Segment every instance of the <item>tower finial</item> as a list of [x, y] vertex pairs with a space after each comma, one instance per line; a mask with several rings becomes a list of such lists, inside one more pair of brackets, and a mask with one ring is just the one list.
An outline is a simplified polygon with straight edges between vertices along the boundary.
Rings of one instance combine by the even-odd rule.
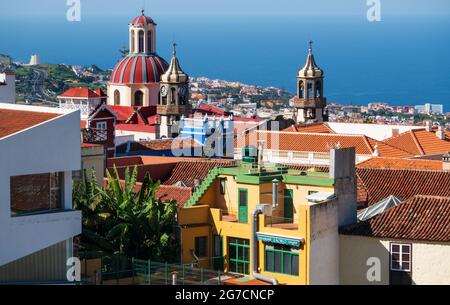
[[142, 16], [146, 15], [144, 14], [145, 10], [143, 7], [141, 10]]
[[173, 56], [176, 56], [176, 48], [177, 44], [174, 40], [173, 45]]
[[309, 42], [309, 50], [312, 51], [312, 46], [313, 42], [311, 39]]

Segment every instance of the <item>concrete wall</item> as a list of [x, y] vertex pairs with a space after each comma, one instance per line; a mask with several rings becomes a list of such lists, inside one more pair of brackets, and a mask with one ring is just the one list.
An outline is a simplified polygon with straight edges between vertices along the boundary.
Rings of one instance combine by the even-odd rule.
[[66, 263], [68, 257], [68, 253], [71, 253], [72, 245], [71, 240], [67, 240], [59, 243], [26, 256], [20, 259], [0, 267], [0, 283], [23, 282], [40, 282], [67, 281], [66, 275], [67, 269]]
[[87, 176], [90, 177], [91, 172], [92, 168], [95, 171], [97, 183], [102, 186], [105, 173], [106, 158], [105, 151], [105, 147], [101, 146], [88, 146], [81, 148], [82, 164], [82, 171], [86, 171]]
[[[72, 208], [72, 171], [79, 170], [81, 165], [80, 156], [80, 146], [79, 111], [65, 113], [60, 116], [40, 124], [3, 138], [0, 141], [0, 202], [0, 266], [70, 238], [81, 233], [81, 212], [68, 210]], [[38, 214], [25, 216], [11, 217], [10, 196], [10, 177], [13, 176], [45, 173], [64, 172], [63, 207], [69, 211], [64, 211], [45, 214]], [[0, 108], [17, 109], [30, 111], [63, 113], [59, 109], [5, 104]]]
[[310, 252], [310, 257], [309, 284], [339, 284], [339, 247], [338, 224], [338, 205], [337, 201], [332, 201], [319, 204], [314, 204], [310, 206], [310, 230], [309, 234]]
[[[414, 241], [372, 238], [374, 237], [340, 235], [340, 260], [339, 264], [340, 270], [340, 284], [368, 284], [375, 285], [380, 284], [385, 285], [389, 285], [389, 266], [390, 262], [389, 255], [390, 242], [403, 243], [412, 244], [412, 284], [450, 284], [450, 261], [446, 258], [450, 257], [450, 243], [437, 243]], [[379, 259], [380, 263], [380, 281], [369, 281], [367, 276], [370, 266], [368, 266], [368, 259], [373, 257]]]

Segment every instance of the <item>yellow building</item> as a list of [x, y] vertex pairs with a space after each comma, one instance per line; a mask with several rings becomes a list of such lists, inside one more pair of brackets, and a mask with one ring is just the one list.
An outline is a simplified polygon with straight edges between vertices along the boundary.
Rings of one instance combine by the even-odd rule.
[[254, 163], [251, 158], [244, 158], [244, 161], [233, 166], [216, 168], [210, 171], [206, 179], [202, 182], [184, 208], [179, 210], [178, 219], [180, 227], [182, 261], [187, 264], [196, 263], [202, 267], [232, 273], [244, 274], [247, 278], [275, 284], [333, 284], [339, 282], [339, 247], [338, 226], [354, 222], [356, 218], [356, 188], [354, 174], [354, 148], [348, 149], [332, 150], [332, 163], [329, 174], [312, 171], [291, 170], [286, 167], [270, 164]]

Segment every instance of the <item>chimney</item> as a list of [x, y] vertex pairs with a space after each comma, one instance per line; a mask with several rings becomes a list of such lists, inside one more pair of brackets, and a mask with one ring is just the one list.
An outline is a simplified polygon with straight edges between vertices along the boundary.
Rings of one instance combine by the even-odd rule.
[[426, 121], [426, 124], [425, 129], [427, 132], [431, 132], [432, 130], [432, 126], [431, 121]]
[[380, 155], [379, 151], [379, 147], [378, 144], [375, 144], [374, 149], [373, 156], [375, 157], [379, 157]]
[[450, 152], [447, 152], [447, 153], [443, 155], [442, 159], [443, 167], [443, 171], [448, 172], [450, 172]]
[[392, 137], [395, 136], [399, 135], [399, 133], [400, 133], [398, 128], [393, 128], [392, 131]]
[[436, 131], [436, 136], [441, 140], [445, 140], [445, 135], [444, 128], [441, 126], [439, 126], [437, 132]]
[[263, 166], [263, 161], [264, 145], [264, 141], [260, 140], [258, 142], [258, 161], [257, 159], [258, 165], [258, 170], [261, 170]]
[[355, 150], [354, 146], [349, 148], [335, 149], [331, 149], [330, 170], [329, 178], [334, 179], [335, 188], [334, 192], [337, 198], [338, 204], [338, 225], [339, 227], [351, 224], [356, 223], [357, 219], [357, 208], [355, 164]]

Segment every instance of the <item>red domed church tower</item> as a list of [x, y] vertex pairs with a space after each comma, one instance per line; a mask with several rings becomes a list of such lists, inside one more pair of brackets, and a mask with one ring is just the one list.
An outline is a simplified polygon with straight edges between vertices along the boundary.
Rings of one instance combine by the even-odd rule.
[[120, 61], [115, 67], [111, 74], [110, 81], [108, 85], [108, 105], [115, 106], [150, 107], [156, 114], [156, 107], [158, 103], [160, 86], [159, 85], [161, 75], [167, 71], [168, 67], [168, 63], [156, 53], [156, 32], [157, 24], [149, 17], [144, 15], [144, 10], [141, 15], [133, 19], [129, 26], [129, 54]]

